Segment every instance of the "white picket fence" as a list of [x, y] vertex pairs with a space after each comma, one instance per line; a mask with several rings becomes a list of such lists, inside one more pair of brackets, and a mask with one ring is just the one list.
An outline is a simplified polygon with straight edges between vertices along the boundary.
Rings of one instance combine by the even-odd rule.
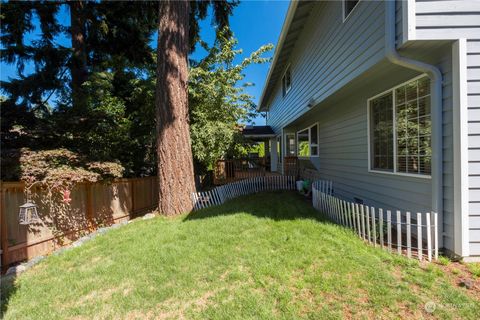
[[194, 210], [197, 210], [210, 207], [211, 206], [223, 204], [226, 201], [240, 196], [247, 195], [264, 191], [289, 190], [295, 190], [295, 176], [260, 176], [242, 180], [216, 187], [208, 191], [192, 193], [192, 199], [194, 206]]
[[374, 246], [378, 245], [391, 251], [395, 250], [400, 254], [405, 254], [410, 258], [415, 254], [420, 261], [424, 258], [424, 252], [428, 261], [438, 258], [438, 217], [437, 213], [417, 213], [413, 215], [409, 212], [403, 212], [397, 209], [392, 221], [392, 211], [365, 205], [346, 201], [334, 196], [332, 190], [332, 181], [320, 180], [312, 183], [312, 197], [313, 205], [316, 209], [325, 213], [330, 219], [339, 224], [352, 229], [358, 234], [358, 236]]

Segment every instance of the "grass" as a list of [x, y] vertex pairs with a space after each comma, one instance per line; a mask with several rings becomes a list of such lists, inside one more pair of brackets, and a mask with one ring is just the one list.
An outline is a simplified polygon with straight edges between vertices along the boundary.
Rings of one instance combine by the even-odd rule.
[[[475, 319], [480, 313], [480, 303], [468, 289], [458, 287], [440, 265], [419, 263], [366, 245], [351, 232], [322, 219], [304, 198], [292, 193], [265, 193], [236, 199], [216, 208], [205, 209], [186, 216], [174, 218], [159, 218], [137, 221], [98, 237], [81, 247], [67, 251], [60, 256], [51, 256], [17, 278], [13, 284], [3, 286], [2, 309], [5, 319], [29, 319], [150, 318], [224, 319], [367, 318], [421, 318], [430, 317]], [[434, 313], [426, 313], [424, 305], [432, 300], [436, 306]]]

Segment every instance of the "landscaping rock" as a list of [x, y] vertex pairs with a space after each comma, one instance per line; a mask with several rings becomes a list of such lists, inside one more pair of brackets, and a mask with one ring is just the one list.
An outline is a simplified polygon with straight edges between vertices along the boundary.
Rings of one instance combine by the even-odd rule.
[[26, 266], [21, 264], [21, 265], [14, 266], [9, 268], [6, 273], [5, 275], [7, 276], [10, 275], [17, 275], [27, 270], [27, 268]]
[[33, 266], [38, 263], [44, 259], [45, 259], [45, 256], [39, 256], [37, 257], [36, 257], [32, 259], [24, 264], [23, 264], [27, 269]]
[[144, 220], [151, 219], [155, 217], [155, 214], [151, 213], [147, 213], [149, 214], [145, 214], [142, 218]]
[[473, 288], [474, 283], [473, 282], [471, 279], [461, 279], [459, 285], [462, 287], [466, 287], [464, 288], [469, 289]]
[[[129, 223], [131, 221], [124, 221], [119, 223], [112, 225], [108, 227], [103, 227], [89, 234], [78, 239], [69, 246], [67, 247], [63, 247], [53, 252], [52, 255], [58, 255], [69, 249], [79, 247], [83, 245], [86, 242], [92, 239], [101, 234], [105, 234], [109, 230], [118, 228]], [[14, 266], [9, 268], [3, 277], [10, 276], [14, 276], [19, 274], [23, 272], [32, 267], [44, 259], [45, 259], [45, 256], [39, 256], [32, 259], [25, 263]], [[151, 216], [143, 219], [149, 219], [154, 217], [154, 214], [150, 214]]]

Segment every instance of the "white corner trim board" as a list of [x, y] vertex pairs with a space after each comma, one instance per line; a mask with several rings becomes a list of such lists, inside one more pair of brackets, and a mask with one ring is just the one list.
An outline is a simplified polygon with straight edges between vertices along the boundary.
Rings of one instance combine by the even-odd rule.
[[460, 39], [454, 42], [452, 49], [453, 85], [453, 123], [454, 171], [454, 213], [454, 235], [455, 243], [454, 250], [456, 254], [462, 257], [469, 256], [469, 218], [468, 214], [469, 210], [468, 167], [468, 117], [467, 94], [467, 43], [466, 39]]
[[402, 11], [402, 37], [401, 41], [402, 41], [400, 46], [404, 44], [409, 41], [416, 39], [416, 15], [415, 11], [416, 5], [415, 0], [409, 0], [405, 1], [401, 1]]

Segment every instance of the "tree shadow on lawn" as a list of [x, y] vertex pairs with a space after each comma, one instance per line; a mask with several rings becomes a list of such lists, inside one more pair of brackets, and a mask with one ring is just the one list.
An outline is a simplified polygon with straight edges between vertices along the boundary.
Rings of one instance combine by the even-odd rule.
[[261, 218], [268, 218], [276, 221], [285, 220], [310, 219], [325, 223], [332, 224], [332, 222], [326, 218], [324, 214], [314, 209], [311, 203], [311, 199], [297, 193], [289, 191], [279, 191], [277, 192], [263, 192], [251, 195], [243, 196], [233, 199], [221, 205], [195, 211], [192, 212], [185, 217], [184, 221], [203, 219], [219, 216], [231, 215], [245, 213]]
[[8, 305], [10, 297], [14, 294], [17, 288], [15, 282], [16, 276], [13, 274], [7, 276], [3, 275], [1, 276], [0, 283], [0, 319], [3, 319], [4, 315], [8, 309]]

